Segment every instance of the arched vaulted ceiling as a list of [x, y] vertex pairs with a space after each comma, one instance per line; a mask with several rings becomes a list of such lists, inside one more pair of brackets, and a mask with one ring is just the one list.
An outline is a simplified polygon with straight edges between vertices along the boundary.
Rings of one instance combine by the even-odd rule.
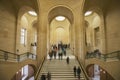
[[37, 13], [38, 11], [38, 5], [37, 0], [0, 0], [1, 3], [5, 5], [11, 5], [13, 8], [16, 15], [18, 14], [20, 9], [24, 6], [26, 6], [30, 7], [36, 11]]
[[67, 18], [70, 22], [72, 25], [73, 21], [73, 14], [71, 10], [67, 8], [62, 6], [59, 6], [54, 8], [49, 12], [48, 19], [49, 23], [51, 23], [51, 22], [55, 17], [59, 16], [63, 16]]
[[113, 6], [119, 6], [120, 8], [119, 3], [120, 5], [120, 0], [85, 0], [84, 7], [83, 9], [84, 13], [87, 11], [91, 10], [96, 12], [99, 13], [98, 9], [102, 11], [103, 14], [107, 13], [108, 10]]

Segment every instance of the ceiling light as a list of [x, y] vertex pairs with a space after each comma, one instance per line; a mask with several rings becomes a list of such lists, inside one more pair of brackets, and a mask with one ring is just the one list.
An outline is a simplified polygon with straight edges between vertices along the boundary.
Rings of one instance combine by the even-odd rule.
[[28, 11], [29, 14], [33, 16], [37, 16], [37, 13], [34, 11]]
[[92, 11], [87, 11], [85, 14], [85, 16], [91, 15], [92, 13]]
[[64, 16], [58, 16], [55, 18], [57, 21], [61, 21], [65, 20], [65, 17]]

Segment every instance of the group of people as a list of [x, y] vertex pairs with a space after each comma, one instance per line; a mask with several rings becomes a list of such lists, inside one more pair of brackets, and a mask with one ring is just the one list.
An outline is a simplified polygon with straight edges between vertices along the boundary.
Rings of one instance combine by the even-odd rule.
[[58, 45], [52, 45], [50, 49], [48, 54], [50, 58], [50, 60], [52, 60], [53, 56], [55, 60], [57, 55], [58, 55], [58, 59], [61, 60], [64, 58], [62, 57], [67, 55], [66, 54], [67, 45], [63, 44], [61, 43], [63, 42], [59, 43]]
[[74, 73], [74, 77], [78, 76], [78, 79], [80, 79], [81, 70], [79, 66], [78, 65], [78, 69], [75, 65], [73, 69]]
[[54, 59], [56, 59], [57, 50], [57, 46], [55, 44], [54, 47], [53, 45], [49, 51], [48, 56], [49, 54], [50, 60], [51, 60], [54, 55]]
[[101, 51], [100, 53], [99, 49], [97, 49], [92, 52], [87, 52], [86, 55], [87, 58], [94, 57], [98, 57], [99, 59], [101, 55]]
[[[73, 69], [74, 73], [74, 77], [76, 77], [77, 76], [79, 80], [80, 80], [80, 78], [81, 70], [79, 66], [78, 67], [74, 66]], [[69, 64], [70, 60], [68, 56], [66, 59], [67, 64]]]
[[[78, 65], [78, 69], [75, 65], [73, 68], [74, 73], [74, 77], [78, 77], [78, 80], [80, 80], [80, 78], [81, 70], [79, 66]], [[47, 80], [45, 79], [50, 80], [51, 80], [51, 73], [49, 72], [48, 71], [47, 75], [43, 74], [41, 75], [41, 79], [39, 80]]]

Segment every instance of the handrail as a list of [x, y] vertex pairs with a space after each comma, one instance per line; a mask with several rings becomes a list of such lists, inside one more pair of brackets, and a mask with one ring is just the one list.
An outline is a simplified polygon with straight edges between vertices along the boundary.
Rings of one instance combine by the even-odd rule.
[[12, 54], [17, 55], [19, 55], [11, 52], [10, 52], [3, 50], [0, 49], [0, 51]]
[[89, 80], [89, 78], [86, 71], [81, 63], [78, 59], [78, 57], [76, 57], [77, 60], [85, 76], [86, 80]]
[[39, 79], [38, 78], [38, 76], [42, 68], [43, 64], [45, 60], [45, 56], [42, 62], [43, 63], [39, 65], [41, 66], [39, 66], [37, 71], [35, 75], [35, 80]]
[[114, 51], [110, 53], [104, 54], [98, 54], [100, 55], [93, 53], [86, 54], [86, 58], [88, 59], [89, 58], [94, 58], [103, 59], [105, 61], [109, 58], [114, 58], [120, 60], [120, 50], [116, 50], [118, 51]]
[[28, 52], [21, 54], [17, 54], [3, 50], [0, 49], [0, 60], [2, 60], [9, 61], [7, 60], [12, 61], [13, 61], [17, 62], [22, 61], [29, 58], [30, 59], [36, 59], [36, 55], [29, 52]]
[[112, 54], [119, 52], [120, 52], [120, 50], [116, 50], [118, 51], [112, 51], [114, 52], [107, 53], [107, 55]]

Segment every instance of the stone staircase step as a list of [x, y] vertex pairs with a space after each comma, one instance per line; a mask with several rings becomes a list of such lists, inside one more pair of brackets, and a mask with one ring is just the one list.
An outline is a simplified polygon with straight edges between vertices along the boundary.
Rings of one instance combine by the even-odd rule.
[[[70, 56], [70, 62], [68, 65], [66, 62], [66, 58], [65, 56], [63, 60], [56, 59], [52, 59], [51, 62], [49, 59], [45, 60], [44, 64], [43, 65], [42, 70], [40, 72], [39, 76], [40, 78], [42, 74], [47, 75], [48, 72], [52, 73], [51, 74], [51, 80], [78, 80], [78, 78], [76, 77], [74, 77], [73, 67], [76, 66], [76, 67], [80, 65], [79, 64], [75, 58], [71, 53], [70, 55], [70, 52], [66, 54], [73, 57], [71, 58]], [[83, 74], [83, 72], [80, 76], [81, 79], [79, 80], [85, 80]]]

